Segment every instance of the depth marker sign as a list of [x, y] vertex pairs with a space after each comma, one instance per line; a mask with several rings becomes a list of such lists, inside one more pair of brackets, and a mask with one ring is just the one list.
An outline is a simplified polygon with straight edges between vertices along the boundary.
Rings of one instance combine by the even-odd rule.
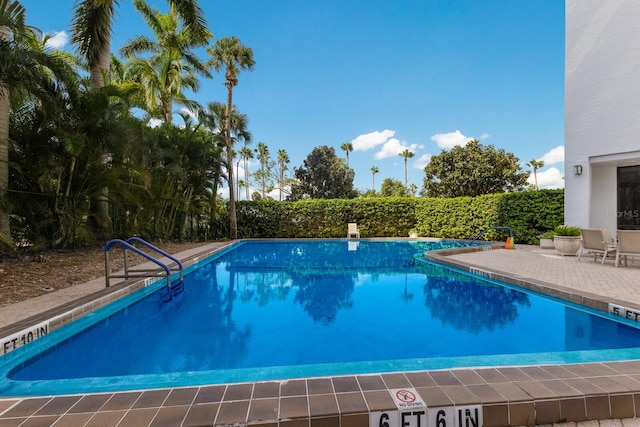
[[402, 389], [390, 389], [389, 393], [395, 403], [398, 410], [379, 411], [370, 413], [370, 427], [427, 427], [427, 406], [414, 388], [404, 388]]
[[397, 408], [381, 411], [372, 411], [369, 415], [369, 427], [483, 427], [482, 405], [454, 406], [428, 408], [424, 401], [414, 388], [389, 389], [388, 391]]

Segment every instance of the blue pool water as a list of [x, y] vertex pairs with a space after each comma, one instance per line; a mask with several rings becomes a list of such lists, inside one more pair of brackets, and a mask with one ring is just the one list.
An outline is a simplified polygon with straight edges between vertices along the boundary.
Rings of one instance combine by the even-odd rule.
[[28, 394], [111, 390], [352, 373], [359, 373], [481, 365], [572, 362], [626, 358], [640, 348], [640, 331], [629, 322], [617, 322], [610, 316], [425, 261], [421, 255], [429, 249], [459, 245], [455, 242], [397, 241], [253, 241], [241, 243], [185, 274], [185, 291], [171, 302], [163, 303], [167, 293], [163, 287], [141, 299], [137, 294], [120, 302], [121, 310], [106, 308], [3, 357], [0, 365], [5, 377], [0, 383], [0, 392]]

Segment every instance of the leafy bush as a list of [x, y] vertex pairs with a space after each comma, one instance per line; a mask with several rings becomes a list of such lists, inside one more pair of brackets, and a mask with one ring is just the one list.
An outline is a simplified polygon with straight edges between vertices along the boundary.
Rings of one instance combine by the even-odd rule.
[[554, 228], [553, 232], [555, 236], [580, 236], [580, 230], [578, 227], [561, 225]]
[[542, 232], [552, 229], [564, 220], [564, 190], [542, 190], [525, 192], [485, 195], [476, 197], [436, 198], [389, 197], [350, 199], [321, 199], [280, 202], [271, 200], [251, 201], [238, 201], [237, 212], [239, 236], [245, 238], [335, 238], [346, 237], [347, 223], [358, 222], [361, 237], [407, 237], [411, 229], [416, 229], [420, 236], [444, 238], [471, 239], [486, 231], [481, 238], [488, 240], [504, 240], [509, 232], [504, 229], [491, 229], [491, 227], [510, 227], [517, 243], [538, 244], [538, 237]]
[[543, 233], [538, 237], [541, 239], [547, 239], [551, 240], [554, 238], [555, 234], [553, 230], [550, 230]]

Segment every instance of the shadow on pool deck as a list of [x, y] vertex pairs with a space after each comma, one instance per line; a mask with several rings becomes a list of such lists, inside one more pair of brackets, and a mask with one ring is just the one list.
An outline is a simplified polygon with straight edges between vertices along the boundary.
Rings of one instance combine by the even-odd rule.
[[[484, 426], [526, 425], [595, 420], [625, 419], [624, 426], [640, 425], [640, 419], [629, 420], [640, 415], [640, 361], [619, 362], [564, 365], [484, 368], [330, 377], [114, 393], [30, 398], [7, 398], [0, 401], [0, 425], [43, 425], [196, 426], [257, 424], [275, 426], [346, 425], [369, 426], [373, 412], [397, 411], [396, 403], [390, 397], [389, 389], [413, 388], [431, 410], [474, 406], [481, 407]], [[517, 245], [515, 250], [496, 249], [462, 253], [441, 251], [432, 258], [466, 270], [471, 269], [556, 295], [575, 300], [593, 301], [595, 305], [612, 301], [640, 311], [640, 262], [614, 268], [612, 260], [603, 266], [593, 261], [593, 257], [562, 257], [553, 251], [531, 246]], [[104, 277], [88, 283], [48, 294], [26, 302], [0, 308], [0, 328], [5, 330], [14, 322], [104, 291]], [[220, 246], [215, 244], [176, 255], [186, 260], [201, 251], [213, 251]]]

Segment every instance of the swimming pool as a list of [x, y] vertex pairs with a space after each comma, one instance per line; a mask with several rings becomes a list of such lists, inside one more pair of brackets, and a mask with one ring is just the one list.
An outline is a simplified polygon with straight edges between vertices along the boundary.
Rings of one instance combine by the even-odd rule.
[[640, 346], [640, 333], [628, 322], [614, 322], [609, 315], [571, 305], [422, 260], [421, 254], [430, 249], [460, 245], [455, 242], [395, 241], [260, 241], [242, 242], [204, 262], [185, 275], [185, 292], [169, 303], [162, 303], [166, 296], [164, 288], [143, 290], [2, 358], [2, 394], [56, 394], [315, 376], [472, 366], [630, 359]]

